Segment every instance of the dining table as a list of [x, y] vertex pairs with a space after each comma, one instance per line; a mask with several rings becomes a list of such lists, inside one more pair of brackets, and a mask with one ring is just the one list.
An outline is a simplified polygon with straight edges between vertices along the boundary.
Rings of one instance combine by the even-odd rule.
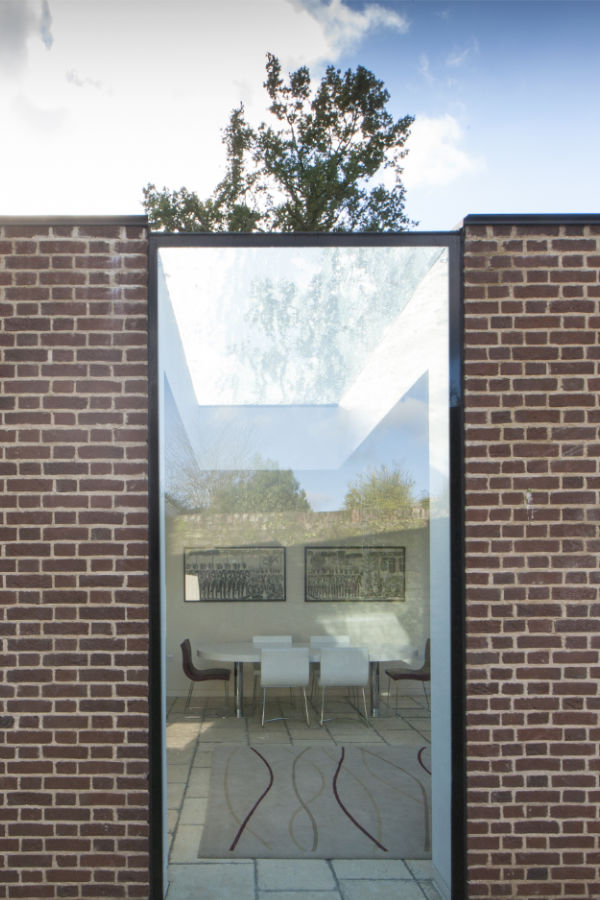
[[[196, 645], [197, 656], [204, 660], [232, 663], [234, 676], [235, 714], [238, 719], [244, 716], [243, 682], [245, 663], [259, 663], [261, 659], [261, 648], [253, 644], [252, 640], [240, 640], [238, 641], [204, 641]], [[377, 717], [381, 716], [380, 685], [380, 676], [379, 667], [380, 663], [395, 662], [410, 663], [414, 656], [414, 648], [410, 644], [382, 643], [375, 644], [363, 643], [369, 652], [369, 696], [370, 716]], [[294, 642], [291, 646], [308, 648], [310, 662], [320, 662], [321, 647], [311, 645], [307, 642]]]

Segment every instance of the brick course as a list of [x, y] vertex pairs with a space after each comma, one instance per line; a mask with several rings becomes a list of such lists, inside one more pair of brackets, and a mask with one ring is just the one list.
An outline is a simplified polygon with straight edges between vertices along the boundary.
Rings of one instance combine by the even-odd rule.
[[465, 229], [464, 287], [465, 309], [465, 420], [467, 672], [468, 898], [487, 897], [576, 900], [600, 897], [599, 803], [598, 776], [600, 642], [599, 427], [600, 224], [468, 224]]
[[3, 813], [0, 823], [0, 898], [148, 898], [148, 647], [147, 322], [147, 236], [144, 224], [108, 222], [85, 224], [0, 224], [0, 526], [1, 670], [0, 774]]

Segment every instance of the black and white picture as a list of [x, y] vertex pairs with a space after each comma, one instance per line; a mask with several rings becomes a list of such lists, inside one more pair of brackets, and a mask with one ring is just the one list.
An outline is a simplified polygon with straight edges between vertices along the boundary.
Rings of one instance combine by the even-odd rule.
[[285, 550], [280, 547], [224, 547], [208, 549], [185, 549], [184, 554], [184, 600], [188, 602], [232, 602], [285, 601]]
[[346, 546], [305, 548], [305, 601], [310, 602], [356, 602], [401, 601], [405, 599], [405, 547], [392, 547]]

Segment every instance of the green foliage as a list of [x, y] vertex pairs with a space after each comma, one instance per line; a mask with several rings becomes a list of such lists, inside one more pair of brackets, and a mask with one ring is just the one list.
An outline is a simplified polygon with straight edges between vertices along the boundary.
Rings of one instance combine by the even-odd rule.
[[291, 470], [263, 469], [251, 471], [237, 471], [229, 482], [222, 480], [213, 492], [210, 501], [210, 511], [220, 513], [228, 512], [243, 513], [266, 513], [292, 511], [309, 511], [310, 507], [304, 490], [300, 489], [300, 485]]
[[[227, 161], [226, 175], [205, 202], [183, 187], [179, 191], [159, 190], [152, 183], [143, 188], [145, 207], [152, 229], [172, 231], [198, 231], [365, 232], [401, 230], [412, 224], [404, 214], [405, 190], [401, 180], [401, 162], [406, 153], [405, 145], [413, 119], [410, 115], [394, 121], [386, 107], [389, 95], [382, 82], [362, 66], [344, 73], [330, 65], [317, 88], [313, 91], [306, 65], [291, 73], [287, 82], [282, 78], [280, 61], [272, 54], [267, 55], [265, 87], [270, 100], [271, 125], [263, 122], [255, 130], [245, 121], [243, 104], [233, 110], [223, 134]], [[373, 180], [387, 168], [391, 172], [393, 184], [391, 190]]]
[[170, 501], [181, 512], [238, 513], [273, 513], [293, 511], [310, 511], [310, 506], [305, 493], [291, 470], [281, 470], [273, 467], [251, 470], [201, 470], [196, 467], [182, 478], [175, 491], [170, 494]]
[[[236, 359], [236, 369], [247, 390], [250, 385], [257, 403], [269, 397], [273, 402], [300, 403], [336, 403], [358, 376], [364, 361], [380, 342], [383, 335], [441, 251], [436, 248], [424, 252], [422, 247], [403, 253], [400, 265], [397, 247], [378, 248], [376, 253], [369, 247], [330, 247], [311, 260], [314, 267], [307, 278], [286, 278], [284, 271], [274, 277], [268, 273], [248, 281], [249, 310], [244, 314], [245, 327], [240, 337], [231, 342], [227, 352]], [[232, 309], [235, 301], [234, 288], [228, 301]], [[236, 391], [231, 381], [232, 397]]]
[[347, 510], [358, 510], [363, 514], [385, 517], [396, 515], [401, 509], [414, 507], [417, 502], [414, 495], [415, 481], [400, 469], [389, 470], [385, 464], [367, 474], [360, 475], [354, 482], [350, 484], [344, 500], [344, 505]]

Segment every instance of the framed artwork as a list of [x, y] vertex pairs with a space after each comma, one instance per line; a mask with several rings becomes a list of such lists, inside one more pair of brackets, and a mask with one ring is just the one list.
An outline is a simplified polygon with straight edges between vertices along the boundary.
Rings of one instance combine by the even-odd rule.
[[381, 547], [363, 546], [327, 547], [305, 547], [305, 602], [360, 602], [405, 601], [405, 548], [396, 546]]
[[184, 601], [189, 602], [269, 602], [285, 600], [285, 550], [281, 547], [258, 547], [247, 546], [204, 549], [184, 549]]

